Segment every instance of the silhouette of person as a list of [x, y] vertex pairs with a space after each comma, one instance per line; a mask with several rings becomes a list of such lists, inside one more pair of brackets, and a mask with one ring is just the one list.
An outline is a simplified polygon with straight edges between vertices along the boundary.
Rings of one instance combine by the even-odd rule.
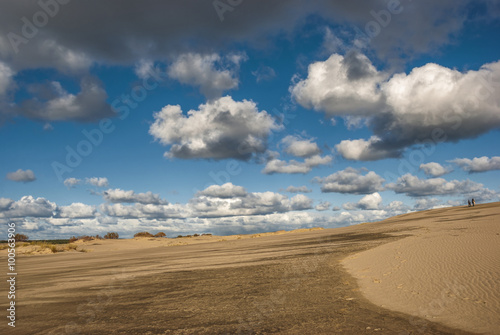
[[475, 206], [475, 201], [473, 197], [472, 202], [472, 206]]
[[471, 207], [471, 202], [472, 201], [468, 200], [468, 207]]

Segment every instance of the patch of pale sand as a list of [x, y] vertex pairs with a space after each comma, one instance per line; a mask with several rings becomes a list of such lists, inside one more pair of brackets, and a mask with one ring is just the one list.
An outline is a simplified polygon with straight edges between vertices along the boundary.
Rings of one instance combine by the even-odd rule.
[[[364, 295], [375, 304], [391, 309], [468, 331], [489, 334], [500, 334], [500, 203], [480, 205], [473, 208], [461, 207], [424, 212], [402, 217], [388, 219], [391, 226], [398, 224], [414, 228], [403, 233], [412, 235], [351, 256], [343, 260], [343, 265], [358, 281]], [[422, 326], [425, 333], [425, 323]]]

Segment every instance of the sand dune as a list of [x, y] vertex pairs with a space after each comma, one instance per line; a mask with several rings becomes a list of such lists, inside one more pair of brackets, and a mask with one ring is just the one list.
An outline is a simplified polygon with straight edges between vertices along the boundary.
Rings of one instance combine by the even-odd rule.
[[[443, 334], [498, 333], [500, 309], [499, 283], [500, 207], [497, 203], [467, 208], [459, 207], [407, 214], [384, 221], [334, 229], [318, 229], [248, 235], [220, 236], [167, 239], [98, 240], [78, 244], [92, 252], [69, 252], [18, 257], [17, 325], [15, 329], [7, 328], [6, 322], [0, 324], [0, 334], [263, 334], [271, 333], [290, 334]], [[0, 254], [0, 262], [7, 263], [4, 249]], [[3, 292], [0, 303], [7, 298]], [[0, 280], [6, 280], [4, 272]]]
[[385, 224], [396, 224], [409, 229], [398, 233], [411, 236], [348, 257], [343, 263], [347, 270], [358, 278], [363, 294], [373, 302], [386, 308], [399, 311], [473, 332], [492, 334], [500, 334], [500, 206], [496, 204], [480, 205], [472, 208], [466, 207], [453, 208], [416, 213], [406, 217], [387, 220]]

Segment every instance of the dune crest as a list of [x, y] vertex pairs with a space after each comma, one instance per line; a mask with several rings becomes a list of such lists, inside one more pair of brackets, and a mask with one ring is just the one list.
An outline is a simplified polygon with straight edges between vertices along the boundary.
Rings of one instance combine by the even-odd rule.
[[363, 293], [370, 301], [385, 308], [405, 313], [467, 331], [498, 335], [500, 328], [500, 207], [498, 203], [477, 206], [472, 208], [460, 207], [432, 210], [393, 218], [375, 224], [386, 224], [397, 225], [401, 229], [397, 234], [408, 234], [409, 236], [345, 258], [342, 263], [351, 274], [356, 277]]

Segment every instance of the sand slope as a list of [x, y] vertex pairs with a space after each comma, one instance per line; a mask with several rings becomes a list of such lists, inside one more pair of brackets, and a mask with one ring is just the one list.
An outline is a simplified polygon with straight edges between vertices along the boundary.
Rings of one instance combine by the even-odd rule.
[[459, 207], [428, 211], [390, 219], [376, 224], [381, 225], [396, 225], [401, 229], [400, 234], [408, 234], [411, 236], [350, 256], [342, 262], [345, 268], [358, 279], [363, 294], [374, 303], [389, 309], [399, 311], [473, 332], [492, 334], [500, 334], [500, 207], [498, 203], [474, 206], [473, 208]]

